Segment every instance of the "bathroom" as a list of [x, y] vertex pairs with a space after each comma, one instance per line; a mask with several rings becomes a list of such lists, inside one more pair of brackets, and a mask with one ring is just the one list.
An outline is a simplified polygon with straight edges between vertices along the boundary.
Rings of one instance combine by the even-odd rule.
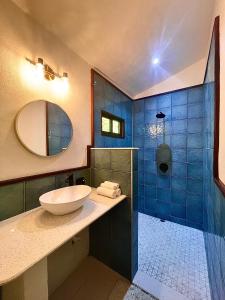
[[225, 150], [223, 115], [225, 102], [222, 84], [224, 77], [225, 0], [157, 1], [84, 1], [58, 0], [54, 1], [0, 0], [0, 118], [1, 122], [0, 135], [0, 300], [56, 300], [60, 299], [95, 300], [225, 300], [225, 169], [223, 161]]

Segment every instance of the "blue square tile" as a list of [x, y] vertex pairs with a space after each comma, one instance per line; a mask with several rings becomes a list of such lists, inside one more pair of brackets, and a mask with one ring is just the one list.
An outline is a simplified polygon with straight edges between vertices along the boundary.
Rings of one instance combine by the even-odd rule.
[[189, 178], [198, 179], [202, 179], [203, 177], [203, 163], [190, 163], [192, 164], [188, 164], [188, 176]]
[[94, 118], [95, 132], [96, 130], [99, 134], [101, 131], [101, 110], [96, 109], [94, 113]]
[[153, 174], [157, 174], [157, 169], [156, 162], [145, 161], [145, 163], [144, 168], [145, 172], [149, 172]]
[[135, 113], [134, 116], [134, 123], [135, 125], [139, 125], [143, 126], [144, 124], [144, 112], [137, 112], [139, 113]]
[[113, 104], [113, 110], [115, 115], [119, 117], [122, 117], [122, 111], [119, 103], [115, 104]]
[[183, 205], [178, 204], [174, 203], [171, 206], [171, 212], [172, 216], [184, 219], [186, 218], [186, 207]]
[[157, 201], [157, 216], [161, 218], [168, 219], [169, 219], [169, 217], [171, 213], [171, 208], [170, 203], [163, 202], [159, 201]]
[[131, 123], [127, 122], [126, 121], [125, 128], [125, 137], [128, 136], [132, 136], [132, 127]]
[[144, 208], [148, 210], [152, 213], [154, 212], [154, 214], [157, 210], [157, 200], [153, 198], [147, 197], [145, 197], [144, 202]]
[[166, 121], [165, 124], [165, 134], [168, 135], [172, 133], [172, 126], [171, 121]]
[[144, 160], [148, 160], [152, 162], [156, 160], [156, 158], [155, 149], [149, 148], [144, 148]]
[[203, 160], [203, 150], [201, 149], [187, 149], [187, 161], [190, 162], [202, 162]]
[[172, 160], [176, 162], [186, 162], [186, 149], [174, 149], [172, 152]]
[[144, 140], [142, 136], [134, 136], [133, 141], [133, 146], [135, 147], [142, 148], [144, 145]]
[[194, 179], [187, 178], [189, 179], [188, 180], [187, 189], [189, 193], [194, 194], [202, 195], [203, 191], [203, 184], [202, 180]]
[[195, 133], [202, 132], [203, 130], [203, 119], [201, 118], [197, 118], [199, 119], [188, 119], [188, 132], [191, 133]]
[[140, 148], [138, 152], [138, 159], [140, 160], [144, 160], [144, 149], [142, 148]]
[[106, 137], [108, 136], [104, 137], [105, 145], [104, 143], [105, 147], [110, 148], [115, 146], [114, 143], [115, 143], [115, 139], [110, 137]]
[[171, 107], [171, 94], [166, 94], [164, 95], [158, 96], [157, 99], [157, 109], [159, 109]]
[[143, 172], [139, 172], [138, 175], [138, 182], [140, 186], [143, 186], [144, 184], [144, 173]]
[[105, 104], [104, 110], [112, 114], [114, 114], [114, 104], [112, 102], [108, 101], [106, 101]]
[[188, 89], [188, 103], [194, 103], [203, 101], [204, 97], [204, 92], [203, 87], [195, 87], [197, 88]]
[[174, 162], [173, 161], [172, 168], [172, 176], [175, 177], [183, 177], [181, 178], [187, 177], [187, 165], [186, 163]]
[[203, 116], [203, 107], [202, 103], [195, 103], [197, 104], [192, 104], [188, 105], [188, 118], [202, 118]]
[[187, 92], [185, 89], [184, 91], [180, 91], [172, 93], [172, 106], [187, 104]]
[[104, 137], [100, 134], [95, 133], [95, 147], [101, 147], [99, 148], [104, 147]]
[[152, 187], [147, 185], [143, 188], [145, 188], [145, 199], [156, 199], [157, 194], [156, 187]]
[[145, 124], [154, 123], [156, 122], [156, 117], [157, 111], [155, 110], [151, 110], [149, 111], [145, 111], [144, 118]]
[[173, 135], [172, 134], [171, 139], [172, 148], [186, 148], [187, 143], [187, 139], [185, 134], [175, 134], [177, 135]]
[[165, 143], [166, 144], [170, 146], [171, 142], [171, 137], [172, 136], [168, 135], [163, 136], [161, 135], [157, 137], [157, 146], [158, 146]]
[[151, 186], [156, 185], [157, 179], [157, 178], [156, 174], [148, 172], [145, 172], [144, 177], [144, 183], [145, 185], [149, 185]]
[[162, 188], [157, 188], [157, 200], [164, 202], [170, 202], [171, 200], [171, 191], [170, 189]]
[[[138, 124], [134, 124], [133, 128], [133, 132], [134, 138], [135, 140], [135, 137], [139, 136], [143, 137], [145, 133], [145, 127], [143, 122], [143, 124], [139, 123]], [[127, 133], [125, 130], [125, 134]]]
[[187, 117], [187, 105], [181, 105], [177, 106], [173, 106], [172, 109], [172, 120], [181, 119], [186, 119]]
[[203, 197], [200, 195], [193, 194], [187, 193], [187, 205], [194, 206], [198, 206], [203, 209]]
[[152, 97], [148, 98], [144, 100], [145, 106], [145, 111], [153, 110], [157, 110], [157, 97]]
[[172, 222], [182, 225], [186, 225], [186, 219], [179, 218], [172, 216], [170, 216], [170, 218], [171, 222]]
[[186, 205], [186, 191], [180, 190], [172, 189], [171, 195], [172, 193], [171, 200], [172, 202], [183, 205]]
[[173, 120], [172, 123], [172, 132], [173, 134], [180, 133], [185, 133], [187, 130], [187, 119], [182, 119], [184, 120]]
[[140, 159], [138, 161], [138, 171], [140, 172], [144, 172], [144, 160]]
[[144, 143], [144, 147], [147, 148], [156, 148], [157, 146], [157, 141], [156, 139], [151, 137], [152, 136], [147, 136], [149, 137], [145, 137]]
[[202, 148], [203, 146], [203, 135], [201, 133], [197, 133], [195, 134], [188, 134], [188, 139], [187, 144], [188, 148]]
[[157, 177], [157, 186], [161, 188], [170, 188], [171, 182], [171, 178], [169, 176], [165, 176], [159, 175]]
[[145, 106], [144, 102], [145, 104], [144, 100], [141, 100], [132, 102], [133, 104], [133, 109], [134, 113], [143, 112], [144, 112], [144, 104]]
[[172, 177], [172, 189], [181, 190], [185, 191], [187, 187], [187, 179], [185, 178], [176, 178]]
[[192, 205], [187, 205], [187, 220], [189, 221], [198, 223], [202, 224], [203, 216], [203, 212], [201, 207]]
[[[195, 222], [192, 222], [188, 220], [186, 220], [186, 226], [197, 229], [202, 230], [203, 230], [203, 225], [199, 223]], [[199, 221], [201, 221], [200, 219]]]
[[171, 120], [171, 107], [166, 107], [168, 108], [162, 108], [158, 110], [158, 112], [162, 111], [165, 115], [165, 121], [167, 121]]

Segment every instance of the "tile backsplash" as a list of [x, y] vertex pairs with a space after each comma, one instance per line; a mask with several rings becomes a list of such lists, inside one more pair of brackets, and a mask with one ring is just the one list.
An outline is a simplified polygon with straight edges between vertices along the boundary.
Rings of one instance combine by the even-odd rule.
[[49, 176], [31, 180], [23, 181], [17, 183], [0, 186], [0, 221], [4, 220], [39, 206], [39, 198], [42, 194], [47, 192], [51, 190], [67, 186], [66, 179], [69, 175], [73, 173], [75, 182], [76, 178], [85, 177], [89, 186], [90, 182], [90, 168], [79, 170], [73, 172], [65, 173], [60, 173], [54, 176]]

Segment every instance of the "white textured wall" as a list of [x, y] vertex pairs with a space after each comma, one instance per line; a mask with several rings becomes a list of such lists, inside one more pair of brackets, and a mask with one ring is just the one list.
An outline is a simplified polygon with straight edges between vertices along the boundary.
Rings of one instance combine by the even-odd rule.
[[225, 92], [224, 88], [225, 78], [225, 1], [223, 0], [217, 0], [216, 3], [215, 13], [215, 17], [220, 14], [220, 64], [221, 62], [220, 69], [220, 135], [219, 156], [219, 176], [221, 180], [225, 183], [225, 129], [224, 125], [225, 107]]
[[[9, 179], [29, 175], [39, 174], [64, 169], [81, 166], [86, 164], [86, 147], [90, 142], [90, 66], [83, 60], [69, 49], [50, 33], [44, 29], [10, 1], [6, 0], [0, 0], [0, 125], [0, 180]], [[43, 158], [36, 156], [28, 151], [21, 145], [16, 136], [14, 129], [14, 119], [18, 111], [28, 102], [41, 99], [45, 99], [60, 105], [66, 112], [69, 116], [72, 122], [74, 130], [74, 137], [71, 145], [69, 149], [63, 153], [57, 156], [49, 158]], [[69, 73], [70, 88], [67, 94], [63, 95], [54, 89], [53, 82], [33, 80], [29, 73], [31, 66], [25, 59], [25, 57], [34, 59], [41, 56], [57, 71], [61, 73], [64, 71]]]

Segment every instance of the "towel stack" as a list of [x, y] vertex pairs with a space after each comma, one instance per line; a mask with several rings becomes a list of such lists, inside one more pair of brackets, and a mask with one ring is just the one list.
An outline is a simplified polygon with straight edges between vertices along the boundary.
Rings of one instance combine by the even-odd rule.
[[121, 190], [118, 183], [111, 182], [109, 181], [105, 181], [105, 182], [100, 184], [100, 185], [97, 189], [97, 194], [105, 196], [111, 198], [115, 199], [117, 197], [121, 195]]

